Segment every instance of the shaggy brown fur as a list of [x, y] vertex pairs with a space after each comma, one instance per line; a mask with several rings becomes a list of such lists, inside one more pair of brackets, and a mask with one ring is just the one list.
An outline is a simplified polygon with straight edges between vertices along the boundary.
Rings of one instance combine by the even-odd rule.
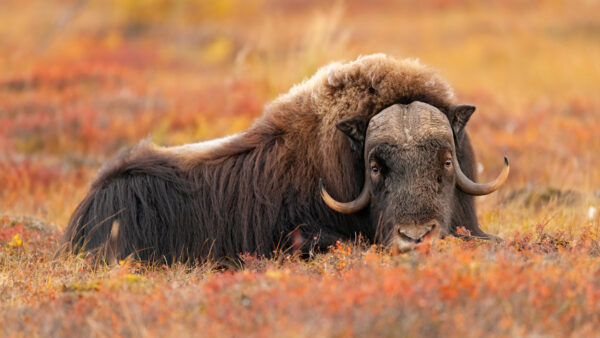
[[[347, 137], [335, 127], [343, 119], [358, 116], [371, 117], [392, 104], [419, 101], [429, 103], [449, 115], [453, 94], [450, 85], [436, 73], [415, 60], [399, 60], [383, 55], [370, 55], [345, 64], [334, 63], [322, 68], [312, 77], [267, 105], [263, 116], [249, 129], [213, 146], [163, 148], [144, 142], [103, 168], [88, 194], [74, 212], [64, 237], [69, 250], [100, 250], [109, 238], [113, 221], [120, 221], [117, 242], [119, 259], [132, 254], [143, 260], [178, 260], [231, 257], [243, 252], [271, 255], [275, 249], [290, 247], [289, 233], [303, 236], [302, 249], [325, 248], [338, 239], [349, 239], [360, 233], [373, 241], [375, 231], [369, 221], [368, 210], [350, 215], [339, 214], [325, 206], [319, 195], [317, 180], [321, 177], [332, 196], [341, 201], [351, 200], [359, 193], [364, 181], [364, 166], [361, 151], [353, 151]], [[478, 226], [472, 197], [464, 194], [458, 190], [451, 224], [465, 226], [477, 235], [483, 234]], [[474, 157], [469, 139], [466, 135], [457, 146], [459, 161], [466, 175], [474, 179]]]

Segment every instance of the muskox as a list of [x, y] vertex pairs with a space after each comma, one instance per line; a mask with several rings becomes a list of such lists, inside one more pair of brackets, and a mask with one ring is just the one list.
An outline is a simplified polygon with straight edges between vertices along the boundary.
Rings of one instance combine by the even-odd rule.
[[218, 140], [165, 148], [144, 141], [103, 167], [87, 195], [72, 214], [65, 235], [65, 247], [72, 252], [89, 251], [102, 260], [107, 252], [120, 259], [130, 256], [143, 260], [188, 261], [233, 257], [246, 252], [269, 257], [277, 250], [293, 248], [306, 252], [326, 248], [341, 239], [352, 239], [360, 234], [369, 241], [403, 249], [412, 247], [430, 234], [438, 235], [455, 234], [457, 226], [463, 226], [475, 236], [489, 238], [478, 225], [473, 196], [490, 193], [502, 184], [508, 173], [508, 163], [496, 181], [486, 184], [475, 184], [474, 155], [465, 127], [475, 107], [455, 104], [451, 86], [434, 71], [414, 60], [399, 60], [379, 54], [359, 58], [347, 64], [334, 63], [320, 69], [315, 75], [267, 105], [262, 116], [246, 131]]

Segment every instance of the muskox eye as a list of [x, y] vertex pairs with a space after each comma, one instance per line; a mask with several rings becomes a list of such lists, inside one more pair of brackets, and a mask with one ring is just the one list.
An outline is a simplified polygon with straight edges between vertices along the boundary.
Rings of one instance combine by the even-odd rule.
[[373, 94], [372, 95], [376, 93], [376, 92], [375, 88], [371, 87], [370, 86], [368, 90], [369, 94]]
[[377, 166], [373, 166], [371, 167], [372, 173], [377, 174], [379, 173], [379, 168]]
[[449, 159], [447, 159], [444, 164], [444, 165], [446, 168], [450, 168], [452, 165], [452, 161]]

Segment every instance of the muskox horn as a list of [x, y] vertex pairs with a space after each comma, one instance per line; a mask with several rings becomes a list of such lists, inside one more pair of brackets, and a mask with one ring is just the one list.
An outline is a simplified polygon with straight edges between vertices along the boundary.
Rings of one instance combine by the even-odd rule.
[[464, 192], [468, 194], [477, 196], [489, 194], [499, 189], [503, 185], [507, 178], [510, 170], [509, 165], [508, 158], [504, 157], [505, 166], [502, 171], [494, 181], [482, 184], [476, 183], [469, 179], [462, 171], [459, 164], [456, 153], [456, 149], [453, 138], [451, 138], [452, 152], [452, 159], [456, 174], [456, 181], [459, 188]]
[[369, 204], [371, 197], [369, 185], [369, 177], [367, 176], [361, 192], [359, 196], [354, 200], [350, 202], [345, 203], [337, 201], [329, 195], [323, 185], [322, 179], [319, 179], [319, 183], [320, 193], [323, 200], [327, 206], [336, 211], [342, 213], [349, 214], [357, 212], [365, 208]]
[[495, 180], [484, 184], [479, 184], [474, 182], [467, 177], [462, 171], [455, 156], [454, 155], [453, 160], [455, 168], [457, 184], [462, 191], [468, 194], [477, 196], [482, 195], [486, 195], [491, 193], [499, 189], [503, 185], [507, 178], [510, 170], [508, 159], [506, 156], [504, 159], [505, 165], [502, 171]]

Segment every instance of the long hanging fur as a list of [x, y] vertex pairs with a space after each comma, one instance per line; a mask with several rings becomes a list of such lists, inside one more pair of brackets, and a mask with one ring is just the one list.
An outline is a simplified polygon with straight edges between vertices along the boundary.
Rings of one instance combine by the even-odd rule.
[[[351, 215], [343, 215], [330, 210], [322, 201], [318, 192], [318, 179], [322, 177], [329, 192], [339, 200], [351, 200], [357, 195], [364, 182], [364, 169], [361, 151], [353, 151], [345, 135], [335, 128], [341, 119], [358, 116], [370, 117], [393, 103], [408, 103], [417, 100], [429, 103], [447, 113], [453, 99], [452, 89], [437, 73], [413, 60], [398, 60], [380, 54], [360, 58], [347, 64], [334, 63], [319, 70], [312, 78], [296, 86], [267, 106], [263, 116], [248, 130], [220, 142], [165, 148], [144, 142], [123, 154], [102, 169], [87, 195], [73, 213], [65, 234], [65, 247], [70, 252], [88, 251], [105, 260], [108, 244], [113, 259], [133, 256], [142, 260], [189, 261], [229, 257], [234, 258], [240, 253], [247, 252], [270, 256], [274, 250], [292, 246], [291, 233], [302, 238], [302, 250], [327, 247], [339, 239], [348, 239], [360, 234], [372, 240], [375, 232], [369, 221], [368, 210]], [[475, 214], [473, 199], [457, 191], [453, 223], [465, 226], [474, 233], [480, 231]], [[467, 136], [459, 146], [459, 160], [465, 173], [474, 180], [474, 156]], [[118, 235], [111, 237], [111, 228], [118, 221]]]

